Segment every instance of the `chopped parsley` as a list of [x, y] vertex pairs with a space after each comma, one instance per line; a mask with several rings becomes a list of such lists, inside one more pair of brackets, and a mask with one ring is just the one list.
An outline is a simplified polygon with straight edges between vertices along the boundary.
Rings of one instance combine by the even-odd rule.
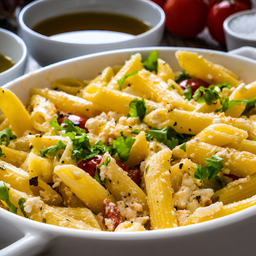
[[5, 142], [5, 146], [8, 146], [10, 144], [10, 140], [13, 140], [17, 138], [15, 135], [13, 135], [12, 131], [8, 128], [4, 129], [1, 133], [0, 131], [0, 145], [4, 143], [2, 142]]
[[240, 101], [241, 100], [231, 100], [230, 102], [228, 97], [225, 97], [221, 102], [222, 106], [221, 108], [216, 110], [215, 112], [224, 112], [228, 110], [228, 109], [233, 107], [234, 106], [239, 105], [246, 104], [245, 108], [241, 115], [247, 115], [255, 106], [256, 102], [256, 98], [253, 98]]
[[24, 216], [24, 217], [28, 218], [28, 217], [24, 209], [24, 203], [27, 201], [23, 198], [20, 198], [18, 202], [20, 209]]
[[17, 210], [18, 208], [10, 202], [9, 197], [9, 188], [7, 186], [5, 182], [1, 181], [0, 182], [0, 199], [4, 201], [7, 205], [9, 207], [9, 211], [13, 213], [17, 214]]
[[123, 134], [123, 132], [121, 132], [121, 137], [117, 138], [113, 143], [114, 148], [115, 148], [117, 153], [119, 157], [122, 162], [126, 162], [127, 161], [129, 157], [130, 151], [135, 141], [135, 140], [132, 136], [128, 136], [127, 139]]
[[186, 90], [185, 88], [184, 93], [185, 99], [190, 101], [192, 98], [192, 90], [190, 86], [191, 85], [187, 85]]
[[[146, 140], [149, 141], [153, 139], [154, 137], [151, 135], [147, 133], [145, 133]], [[138, 134], [137, 135], [141, 132], [137, 129], [136, 129], [130, 133], [134, 134]]]
[[143, 63], [142, 64], [144, 68], [152, 72], [155, 71], [153, 72], [157, 73], [158, 65], [158, 59], [159, 55], [157, 50], [155, 50], [151, 52], [145, 62]]
[[184, 143], [180, 146], [180, 150], [181, 148], [185, 153], [186, 151], [186, 142]]
[[142, 121], [148, 109], [146, 106], [145, 101], [144, 99], [140, 100], [136, 98], [137, 99], [132, 100], [129, 105], [130, 110], [128, 116], [129, 117], [139, 117], [140, 121]]
[[177, 83], [179, 83], [184, 80], [192, 78], [191, 77], [184, 69], [181, 74], [179, 76], [175, 81]]
[[148, 173], [149, 165], [150, 164], [148, 164], [145, 169], [145, 173], [147, 174]]
[[168, 87], [170, 89], [174, 89], [174, 85], [173, 84]]
[[2, 153], [2, 148], [0, 148], [0, 157], [4, 157], [5, 155], [6, 154]]
[[57, 145], [53, 146], [51, 146], [42, 150], [40, 150], [40, 154], [39, 156], [43, 157], [47, 157], [46, 154], [50, 156], [55, 157], [57, 153], [58, 150], [64, 149], [66, 148], [66, 144], [63, 141], [59, 140], [58, 141]]
[[148, 133], [160, 142], [164, 144], [171, 149], [172, 149], [178, 145], [179, 145], [189, 140], [194, 135], [184, 134], [177, 133], [172, 127], [168, 126], [160, 130], [156, 129], [152, 130], [149, 130]]
[[228, 83], [223, 83], [225, 84], [217, 85], [211, 85], [207, 88], [200, 86], [195, 92], [193, 96], [194, 99], [199, 103], [205, 103], [208, 105], [210, 105], [218, 100], [222, 101], [218, 91], [214, 88], [218, 87], [220, 90], [221, 91], [225, 88], [231, 89], [231, 85]]
[[[218, 174], [224, 166], [222, 162], [225, 160], [215, 155], [211, 155], [210, 160], [209, 158], [204, 160], [204, 161], [206, 164], [207, 165], [202, 167], [200, 163], [194, 174], [194, 178], [197, 179], [202, 180], [203, 182], [207, 179], [215, 178], [218, 181], [218, 183], [221, 178], [218, 176], [217, 176]], [[224, 184], [222, 183], [221, 183], [222, 185]], [[216, 178], [217, 177], [219, 178]]]
[[127, 78], [135, 75], [138, 74], [138, 70], [134, 72], [126, 75], [122, 78], [118, 80], [117, 80], [119, 87], [120, 91], [122, 91], [122, 88], [124, 83]]
[[97, 170], [98, 166], [95, 171], [94, 179], [101, 185], [102, 184], [100, 179], [99, 174]]
[[104, 166], [108, 166], [109, 162], [110, 164], [111, 158], [110, 156], [107, 156], [106, 161], [101, 163], [96, 169], [100, 169], [102, 167], [100, 166], [106, 165]]

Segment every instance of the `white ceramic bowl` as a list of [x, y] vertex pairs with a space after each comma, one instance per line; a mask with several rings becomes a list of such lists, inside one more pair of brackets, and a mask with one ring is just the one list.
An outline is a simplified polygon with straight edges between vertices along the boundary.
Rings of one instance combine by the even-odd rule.
[[[234, 14], [230, 16], [224, 21], [223, 26], [225, 34], [226, 42], [228, 51], [245, 46], [249, 46], [256, 47], [256, 25], [255, 18], [253, 20], [249, 21], [250, 24], [244, 22], [244, 18], [247, 17], [248, 20], [251, 17], [256, 17], [256, 9], [252, 9], [254, 10], [242, 11]], [[253, 30], [254, 32], [254, 38], [250, 38], [249, 34], [246, 33], [252, 33]], [[250, 29], [253, 24], [254, 29]], [[237, 28], [237, 26], [242, 26], [242, 28]]]
[[[45, 0], [41, 1], [35, 1], [25, 7], [21, 12], [19, 16], [19, 20], [21, 35], [27, 45], [29, 51], [36, 61], [42, 66], [57, 62], [66, 59], [87, 54], [108, 50], [144, 46], [156, 46], [160, 44], [164, 29], [165, 15], [162, 9], [153, 2], [144, 0], [92, 0], [88, 1], [74, 0]], [[85, 43], [81, 44], [77, 43], [70, 43], [57, 41], [48, 37], [35, 32], [31, 28], [40, 22], [49, 18], [65, 14], [76, 13], [79, 12], [100, 12], [113, 13], [125, 15], [144, 21], [152, 26], [150, 30], [134, 37], [134, 38], [118, 42], [95, 44]]]
[[[0, 251], [0, 256], [21, 256], [40, 255], [54, 256], [58, 255], [65, 256], [74, 255], [103, 256], [139, 256], [143, 255], [152, 256], [160, 255], [165, 256], [175, 255], [184, 256], [190, 255], [205, 256], [225, 256], [229, 255], [236, 256], [255, 256], [256, 205], [235, 214], [207, 222], [189, 226], [166, 230], [126, 233], [104, 232], [76, 230], [40, 223], [18, 216], [0, 208], [0, 248], [11, 245]], [[4, 86], [10, 89], [26, 104], [29, 98], [29, 90], [34, 87], [49, 88], [53, 80], [68, 77], [83, 79], [92, 79], [107, 66], [122, 65], [133, 53], [140, 52], [144, 58], [153, 50], [157, 49], [160, 57], [170, 64], [174, 71], [179, 71], [180, 67], [175, 57], [176, 48], [166, 47], [137, 48], [112, 51], [84, 56], [57, 63], [23, 76], [15, 81]], [[247, 83], [251, 82], [256, 80], [256, 62], [247, 58], [222, 52], [208, 50], [188, 48], [180, 48], [186, 50], [195, 51], [211, 61], [223, 65], [237, 74]], [[243, 55], [247, 51], [256, 51], [246, 47], [245, 51], [235, 52]]]
[[0, 54], [8, 56], [14, 61], [15, 65], [9, 69], [5, 71], [0, 73], [0, 86], [1, 86], [10, 81], [24, 74], [25, 69], [26, 65], [27, 53], [27, 49], [25, 44], [22, 39], [15, 34], [7, 30], [0, 28]]

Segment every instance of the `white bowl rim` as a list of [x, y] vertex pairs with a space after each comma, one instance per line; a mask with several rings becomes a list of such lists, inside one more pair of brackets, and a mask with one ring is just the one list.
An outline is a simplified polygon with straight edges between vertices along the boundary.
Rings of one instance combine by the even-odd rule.
[[247, 38], [242, 36], [230, 29], [229, 25], [231, 21], [239, 16], [247, 15], [248, 14], [252, 14], [256, 13], [256, 9], [251, 9], [249, 10], [241, 11], [233, 14], [226, 18], [223, 24], [224, 31], [225, 31], [229, 34], [236, 38], [241, 40], [245, 40], [251, 42], [256, 42], [256, 39]]
[[[37, 0], [39, 1], [32, 2], [24, 7], [21, 11], [19, 15], [19, 22], [23, 29], [37, 37], [47, 41], [49, 41], [56, 44], [69, 45], [73, 45], [77, 47], [91, 46], [95, 46], [95, 44], [81, 43], [74, 43], [58, 41], [50, 38], [34, 31], [26, 25], [23, 18], [25, 14], [26, 11], [31, 7], [37, 4], [48, 1], [46, 0]], [[134, 40], [142, 38], [156, 31], [162, 26], [164, 25], [165, 21], [165, 13], [161, 7], [155, 3], [151, 1], [147, 0], [134, 0], [132, 1], [139, 2], [144, 2], [144, 4], [148, 4], [148, 5], [153, 7], [158, 11], [160, 15], [160, 19], [156, 25], [154, 26], [149, 30], [145, 32], [135, 36], [134, 38], [128, 39], [122, 41], [116, 42], [104, 43], [96, 44], [100, 46], [120, 44], [120, 43], [134, 41]], [[54, 1], [62, 1], [60, 0], [48, 0], [50, 3]], [[66, 1], [70, 1], [72, 0], [68, 0]]]
[[[17, 215], [0, 208], [0, 218], [4, 217], [5, 219], [16, 223], [24, 227], [25, 223], [27, 229], [38, 232], [42, 231], [47, 232], [51, 231], [53, 234], [62, 236], [71, 235], [83, 238], [103, 240], [144, 240], [168, 238], [179, 236], [185, 236], [208, 231], [231, 225], [242, 221], [256, 215], [256, 205], [240, 211], [233, 214], [201, 223], [169, 229], [139, 232], [113, 232], [91, 231], [68, 228], [56, 226], [50, 224], [46, 224], [31, 220]], [[58, 66], [60, 66], [77, 61], [81, 59], [88, 59], [105, 55], [132, 52], [143, 52], [155, 50], [187, 50], [194, 51], [199, 53], [206, 52], [214, 53], [220, 55], [225, 55], [250, 62], [255, 65], [256, 65], [255, 61], [242, 56], [228, 54], [228, 53], [215, 50], [198, 48], [176, 47], [171, 47], [162, 46], [158, 47], [140, 47], [123, 49], [113, 50], [90, 54], [69, 59], [58, 62], [41, 68], [33, 73], [35, 74], [40, 73]], [[33, 74], [28, 73], [15, 80], [16, 83], [10, 82], [2, 87], [11, 89], [18, 82], [24, 80]], [[27, 230], [23, 230], [24, 233]]]
[[26, 61], [27, 55], [27, 49], [26, 45], [22, 39], [19, 36], [12, 32], [8, 30], [1, 28], [0, 27], [0, 32], [1, 32], [5, 33], [9, 35], [17, 41], [22, 47], [22, 55], [18, 62], [15, 63], [12, 67], [5, 71], [0, 73], [0, 77], [1, 79], [1, 75], [5, 75], [12, 72], [13, 71], [21, 65], [22, 65], [23, 62]]

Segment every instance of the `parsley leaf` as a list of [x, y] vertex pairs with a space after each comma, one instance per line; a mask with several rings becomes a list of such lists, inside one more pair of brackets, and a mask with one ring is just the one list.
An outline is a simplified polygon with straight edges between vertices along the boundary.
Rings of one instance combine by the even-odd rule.
[[233, 107], [234, 106], [239, 105], [246, 104], [244, 111], [241, 113], [241, 117], [243, 115], [247, 115], [255, 106], [256, 102], [256, 98], [253, 98], [240, 101], [241, 100], [231, 100], [230, 102], [228, 97], [226, 97], [221, 101], [222, 107], [214, 111], [217, 112], [224, 112], [228, 110], [228, 109]]
[[211, 158], [205, 159], [204, 161], [206, 164], [207, 165], [202, 167], [200, 163], [194, 174], [194, 178], [197, 179], [204, 181], [207, 179], [216, 178], [217, 176], [217, 175], [224, 166], [222, 162], [225, 160], [217, 156], [211, 155]]
[[160, 130], [156, 129], [152, 130], [149, 130], [148, 133], [160, 142], [164, 144], [170, 148], [171, 149], [172, 149], [178, 145], [183, 143], [189, 140], [194, 135], [184, 134], [180, 134], [175, 131], [172, 127], [168, 126]]
[[24, 203], [26, 202], [24, 198], [20, 198], [18, 202], [20, 209], [24, 216], [24, 217], [28, 218], [28, 217], [24, 209]]
[[217, 176], [216, 175], [215, 180], [219, 183], [221, 183], [219, 184], [223, 187], [227, 186], [226, 185], [224, 181], [221, 177]]
[[148, 109], [146, 106], [145, 101], [144, 99], [140, 100], [136, 98], [137, 99], [132, 100], [129, 105], [130, 110], [128, 116], [129, 117], [139, 117], [140, 121], [142, 121]]
[[0, 157], [6, 156], [4, 155], [6, 154], [2, 153], [2, 148], [0, 148]]
[[114, 147], [116, 150], [119, 157], [122, 162], [126, 162], [127, 161], [129, 157], [130, 151], [135, 141], [135, 139], [131, 137], [133, 136], [129, 136], [126, 138], [123, 134], [123, 132], [121, 132], [121, 137], [118, 138], [114, 141], [113, 142]]
[[17, 207], [10, 202], [9, 197], [9, 188], [7, 186], [5, 182], [1, 181], [0, 182], [0, 199], [4, 201], [7, 205], [9, 207], [9, 211], [13, 213], [17, 214]]
[[221, 102], [221, 98], [218, 91], [215, 89], [216, 87], [220, 89], [221, 92], [224, 88], [226, 88], [230, 89], [231, 87], [232, 86], [228, 83], [224, 83], [220, 85], [211, 85], [207, 88], [200, 86], [195, 92], [193, 96], [194, 99], [199, 103], [206, 103], [207, 105], [211, 105], [213, 101], [214, 102], [220, 100]]
[[148, 164], [145, 169], [145, 172], [147, 175], [149, 167], [151, 165]]
[[186, 89], [185, 88], [184, 93], [185, 99], [190, 101], [192, 98], [192, 91], [190, 85], [188, 85]]
[[97, 169], [96, 167], [94, 178], [99, 184], [102, 184], [100, 178], [99, 174], [97, 170]]
[[50, 156], [54, 156], [52, 157], [56, 156], [58, 150], [63, 149], [67, 148], [66, 147], [66, 145], [63, 141], [59, 140], [58, 141], [57, 145], [53, 146], [51, 146], [42, 150], [40, 150], [40, 154], [39, 156], [43, 157], [47, 157], [46, 154]]
[[110, 156], [107, 156], [106, 161], [101, 163], [97, 168], [96, 166], [96, 169], [100, 169], [102, 167], [100, 166], [106, 165], [104, 166], [108, 166], [109, 162], [110, 164], [111, 158]]
[[[151, 135], [147, 133], [145, 133], [146, 140], [149, 141], [153, 139], [154, 137]], [[141, 132], [137, 129], [136, 129], [130, 133], [134, 134], [138, 134], [137, 135]]]
[[7, 147], [10, 143], [10, 140], [16, 139], [17, 137], [11, 133], [13, 132], [8, 128], [4, 129], [1, 133], [0, 131], [0, 146], [5, 140], [5, 144]]
[[126, 75], [122, 78], [118, 80], [117, 80], [119, 87], [120, 91], [122, 91], [122, 87], [125, 81], [128, 77], [133, 76], [137, 74], [138, 74], [138, 70], [134, 72]]
[[179, 76], [175, 81], [177, 83], [179, 83], [184, 80], [192, 78], [191, 77], [184, 69], [181, 74]]
[[143, 63], [141, 64], [145, 67], [144, 68], [152, 72], [155, 71], [157, 73], [158, 64], [157, 60], [158, 62], [158, 56], [159, 58], [158, 52], [159, 51], [155, 50], [151, 52], [148, 57], [146, 61]]
[[180, 150], [181, 148], [185, 153], [186, 151], [186, 143], [184, 143], [180, 146]]
[[59, 125], [56, 117], [55, 116], [53, 121], [50, 121], [50, 125], [55, 128], [55, 129], [60, 131], [61, 130], [65, 130], [65, 133], [73, 133], [75, 135], [81, 135], [81, 136], [85, 134], [86, 132], [85, 130], [80, 128], [77, 126], [76, 126], [70, 121], [66, 119], [64, 119], [61, 125]]
[[174, 85], [173, 84], [169, 86], [168, 89], [174, 89]]

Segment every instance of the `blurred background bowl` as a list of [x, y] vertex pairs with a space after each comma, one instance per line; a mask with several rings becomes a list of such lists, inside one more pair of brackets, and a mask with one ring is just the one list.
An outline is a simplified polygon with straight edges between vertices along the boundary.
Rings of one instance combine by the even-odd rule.
[[0, 54], [8, 57], [11, 58], [14, 63], [14, 65], [10, 68], [5, 71], [0, 73], [0, 86], [1, 86], [14, 79], [24, 74], [25, 69], [26, 67], [27, 53], [27, 49], [25, 44], [21, 38], [15, 34], [7, 30], [0, 28]]
[[225, 34], [226, 39], [227, 49], [228, 51], [241, 47], [245, 46], [249, 46], [256, 47], [256, 9], [252, 9], [254, 10], [242, 11], [234, 14], [228, 17], [224, 22], [223, 26]]
[[[160, 44], [163, 35], [165, 22], [165, 15], [162, 9], [153, 2], [144, 0], [92, 0], [88, 1], [74, 0], [41, 0], [39, 1], [35, 1], [23, 8], [19, 16], [20, 35], [25, 42], [32, 57], [42, 66], [54, 63], [62, 60], [87, 54], [97, 52], [108, 50], [144, 46], [156, 46]], [[102, 43], [78, 43], [62, 42], [44, 35], [38, 33], [32, 30], [33, 27], [39, 23], [50, 18], [66, 14], [77, 13], [81, 13], [82, 12], [96, 12], [120, 14], [132, 17], [144, 22], [152, 27], [150, 30], [126, 40], [117, 42], [104, 42], [102, 39]]]

